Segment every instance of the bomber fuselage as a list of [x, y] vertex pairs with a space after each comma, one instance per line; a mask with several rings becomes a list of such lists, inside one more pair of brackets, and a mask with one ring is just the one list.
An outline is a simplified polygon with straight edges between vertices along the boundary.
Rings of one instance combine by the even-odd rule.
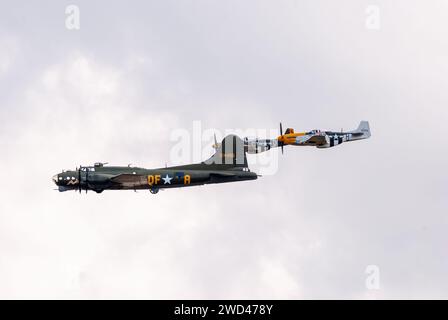
[[76, 170], [63, 172], [53, 176], [53, 180], [58, 187], [59, 191], [78, 190], [92, 190], [99, 193], [105, 190], [135, 190], [148, 189], [156, 193], [159, 189], [168, 188], [194, 186], [206, 184], [232, 182], [257, 179], [257, 174], [249, 171], [249, 168], [236, 168], [225, 170], [214, 170], [210, 167], [211, 170], [202, 167], [184, 166], [154, 169], [148, 169], [136, 167], [116, 166], [104, 166], [99, 163], [94, 166], [82, 167]]

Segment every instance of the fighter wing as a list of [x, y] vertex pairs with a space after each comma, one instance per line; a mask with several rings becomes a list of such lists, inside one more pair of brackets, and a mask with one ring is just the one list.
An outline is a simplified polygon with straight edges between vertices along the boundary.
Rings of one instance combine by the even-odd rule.
[[314, 135], [310, 137], [306, 142], [307, 143], [315, 145], [323, 145], [327, 143], [326, 136], [324, 135]]

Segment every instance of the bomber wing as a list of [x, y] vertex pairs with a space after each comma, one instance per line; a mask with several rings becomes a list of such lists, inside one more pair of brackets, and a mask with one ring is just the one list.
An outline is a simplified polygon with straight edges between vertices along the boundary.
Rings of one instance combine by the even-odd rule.
[[128, 187], [134, 187], [147, 184], [147, 176], [143, 175], [131, 174], [120, 174], [110, 179], [111, 182], [119, 184]]

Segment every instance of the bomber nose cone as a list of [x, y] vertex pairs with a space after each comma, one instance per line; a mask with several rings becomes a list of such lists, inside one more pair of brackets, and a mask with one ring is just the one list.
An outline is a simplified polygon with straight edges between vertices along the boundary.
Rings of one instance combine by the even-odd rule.
[[57, 174], [53, 176], [52, 179], [55, 184], [57, 184], [58, 180], [58, 175]]

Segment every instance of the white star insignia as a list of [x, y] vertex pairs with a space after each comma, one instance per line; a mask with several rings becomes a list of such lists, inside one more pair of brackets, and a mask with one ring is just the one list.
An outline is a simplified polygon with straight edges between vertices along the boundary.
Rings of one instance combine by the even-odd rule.
[[174, 179], [168, 176], [170, 175], [166, 174], [166, 176], [161, 178], [164, 180], [164, 184], [171, 184], [171, 180]]

